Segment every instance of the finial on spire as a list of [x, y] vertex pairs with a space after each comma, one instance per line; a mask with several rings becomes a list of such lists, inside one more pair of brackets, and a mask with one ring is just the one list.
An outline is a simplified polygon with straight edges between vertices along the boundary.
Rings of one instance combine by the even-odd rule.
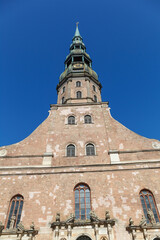
[[76, 29], [74, 37], [78, 37], [82, 38], [79, 31], [78, 26], [79, 22], [76, 22]]

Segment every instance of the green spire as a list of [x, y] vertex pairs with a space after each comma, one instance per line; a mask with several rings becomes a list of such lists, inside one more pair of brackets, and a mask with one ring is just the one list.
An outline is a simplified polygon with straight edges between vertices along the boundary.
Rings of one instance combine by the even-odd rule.
[[72, 40], [73, 41], [77, 40], [82, 41], [82, 38], [79, 31], [78, 26], [79, 23], [77, 21], [76, 26], [76, 30], [74, 36]]
[[74, 37], [81, 37], [78, 27], [79, 22], [77, 22], [76, 25], [76, 29]]

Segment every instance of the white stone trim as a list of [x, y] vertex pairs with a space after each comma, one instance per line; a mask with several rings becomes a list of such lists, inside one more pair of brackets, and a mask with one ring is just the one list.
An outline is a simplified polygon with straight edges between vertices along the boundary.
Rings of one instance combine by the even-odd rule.
[[117, 153], [114, 153], [110, 154], [111, 165], [112, 164], [121, 162], [120, 161], [119, 154]]
[[48, 152], [50, 153], [44, 153], [44, 155], [42, 165], [47, 166], [51, 166], [52, 162], [52, 153]]

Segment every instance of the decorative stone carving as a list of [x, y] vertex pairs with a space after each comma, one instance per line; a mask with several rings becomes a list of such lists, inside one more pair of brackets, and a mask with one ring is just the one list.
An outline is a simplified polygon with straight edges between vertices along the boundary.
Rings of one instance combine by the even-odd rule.
[[35, 228], [34, 222], [32, 222], [32, 224], [30, 226], [30, 230], [34, 230]]
[[13, 229], [15, 224], [16, 219], [15, 215], [12, 215], [10, 222], [10, 224], [9, 229]]
[[133, 230], [132, 233], [133, 240], [135, 240], [137, 235], [135, 230]]
[[134, 222], [131, 217], [129, 220], [129, 226], [134, 226]]
[[109, 239], [105, 236], [103, 236], [99, 239], [102, 240], [107, 240]]
[[7, 154], [7, 150], [6, 149], [2, 149], [1, 151], [0, 149], [0, 157], [2, 157], [6, 155]]
[[24, 232], [25, 229], [21, 221], [17, 226], [17, 230], [23, 232]]
[[93, 212], [95, 211], [90, 211], [90, 218], [91, 222], [97, 222], [99, 220], [95, 213]]
[[73, 213], [71, 213], [69, 217], [66, 221], [66, 223], [73, 223], [75, 219], [75, 217]]
[[71, 225], [68, 225], [67, 234], [69, 236], [71, 236], [72, 230]]
[[[25, 229], [25, 228], [21, 221], [17, 226], [17, 229], [15, 226], [15, 219], [16, 219], [14, 215], [11, 218], [10, 226], [9, 229], [4, 229], [4, 225], [2, 225], [1, 221], [0, 224], [0, 234], [2, 235], [6, 235], [4, 236], [8, 235], [12, 236], [13, 235], [15, 236], [16, 235], [20, 237], [17, 239], [20, 239], [25, 235], [29, 237], [28, 240], [31, 239], [29, 240], [33, 239], [34, 236], [38, 234], [38, 230], [35, 229], [33, 221], [30, 227], [30, 229]], [[9, 239], [13, 239], [11, 238], [13, 237], [9, 238]]]
[[109, 211], [106, 211], [105, 216], [105, 220], [109, 220], [110, 218], [110, 216]]
[[155, 219], [153, 220], [154, 215], [151, 215], [154, 213], [149, 211], [148, 212], [147, 216], [150, 218], [150, 222], [153, 222], [153, 224], [149, 223], [148, 225], [147, 222], [146, 218], [142, 215], [142, 218], [139, 224], [140, 225], [135, 225], [133, 222], [132, 218], [129, 219], [129, 226], [126, 227], [126, 229], [130, 234], [131, 232], [132, 238], [134, 240], [138, 238], [136, 237], [141, 235], [141, 237], [137, 239], [141, 239], [149, 240], [154, 239], [155, 233], [158, 229], [158, 233], [160, 230], [160, 224], [155, 222]]
[[145, 217], [144, 216], [143, 214], [140, 222], [139, 225], [141, 227], [145, 225], [146, 225], [147, 221]]
[[57, 226], [56, 225], [55, 234], [56, 237], [59, 236], [59, 227]]
[[146, 240], [148, 239], [148, 234], [146, 229], [143, 229], [143, 234]]
[[4, 228], [4, 226], [0, 220], [0, 234]]
[[56, 239], [57, 240], [61, 230], [63, 231], [63, 229], [67, 229], [67, 232], [68, 240], [71, 240], [71, 237], [74, 231], [78, 231], [77, 230], [78, 227], [82, 228], [83, 227], [85, 228], [89, 226], [90, 227], [92, 227], [89, 229], [94, 229], [94, 233], [96, 237], [96, 240], [98, 240], [98, 237], [100, 229], [106, 230], [105, 233], [107, 237], [108, 238], [102, 240], [112, 240], [113, 238], [113, 231], [112, 229], [115, 224], [115, 219], [111, 219], [108, 210], [106, 213], [105, 218], [107, 219], [99, 219], [93, 211], [91, 211], [90, 214], [90, 219], [83, 219], [85, 220], [79, 219], [75, 219], [75, 218], [74, 214], [71, 214], [69, 218], [65, 221], [56, 221], [51, 223], [51, 228], [53, 229]]
[[95, 224], [94, 231], [95, 231], [95, 235], [98, 235], [98, 224]]
[[107, 225], [108, 235], [110, 236], [112, 232], [112, 229], [110, 224]]
[[152, 147], [155, 149], [160, 149], [160, 143], [158, 142], [152, 142]]
[[152, 225], [156, 224], [156, 223], [153, 212], [151, 209], [147, 209], [147, 216], [149, 220]]
[[60, 222], [60, 213], [56, 213], [56, 222]]

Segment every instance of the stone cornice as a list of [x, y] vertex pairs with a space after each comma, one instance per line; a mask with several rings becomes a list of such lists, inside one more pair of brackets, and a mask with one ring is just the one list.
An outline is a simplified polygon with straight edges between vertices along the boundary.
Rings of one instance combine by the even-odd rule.
[[160, 224], [153, 225], [149, 224], [148, 224], [144, 226], [135, 225], [133, 226], [128, 226], [126, 227], [127, 231], [132, 232], [134, 230], [140, 230], [147, 229], [145, 230], [154, 229], [160, 229]]
[[4, 225], [0, 222], [0, 236], [5, 235], [5, 236], [8, 235], [6, 236], [11, 235], [9, 236], [14, 235], [18, 235], [16, 236], [22, 235], [22, 236], [26, 235], [30, 237], [32, 236], [33, 237], [38, 234], [38, 230], [35, 229], [33, 223], [30, 228], [31, 229], [25, 229], [25, 228], [22, 223], [22, 222], [19, 223], [16, 228], [11, 228], [13, 227], [7, 228], [4, 229]]
[[51, 228], [54, 229], [61, 228], [61, 226], [69, 227], [74, 228], [72, 227], [85, 226], [99, 226], [101, 225], [106, 226], [110, 225], [112, 227], [114, 226], [116, 221], [115, 219], [111, 219], [110, 216], [109, 211], [106, 211], [105, 218], [106, 219], [99, 219], [95, 213], [93, 212], [95, 211], [90, 211], [89, 218], [90, 219], [86, 219], [82, 220], [80, 219], [76, 220], [74, 214], [71, 213], [69, 217], [66, 221], [60, 221], [60, 213], [57, 213], [56, 216], [56, 221], [52, 223], [51, 224]]
[[8, 156], [1, 156], [0, 158], [30, 158], [45, 157], [53, 157], [53, 153], [45, 153], [47, 154], [37, 155], [22, 155]]
[[[112, 169], [114, 168], [106, 169], [85, 169], [64, 171], [65, 170], [57, 171], [53, 171], [50, 169], [49, 169], [50, 171], [43, 171], [46, 169], [42, 168], [37, 168], [32, 169], [32, 167], [27, 169], [23, 168], [19, 169], [14, 168], [6, 169], [0, 169], [0, 171], [3, 173], [0, 173], [0, 176], [22, 176], [45, 175], [56, 175], [61, 174], [65, 175], [70, 174], [77, 174], [84, 173], [82, 174], [89, 173], [94, 173], [92, 174], [99, 173], [107, 173], [112, 172], [110, 173], [117, 172], [121, 172], [132, 171], [130, 172], [136, 171], [140, 171], [149, 170], [147, 171], [154, 170], [159, 170], [160, 168], [160, 166], [158, 166], [136, 167], [138, 166], [131, 168], [126, 168], [118, 169], [120, 168]], [[30, 170], [28, 171], [23, 171], [22, 173], [22, 170]], [[7, 172], [10, 170], [12, 172]], [[72, 169], [74, 168], [73, 166]]]
[[53, 228], [53, 229], [57, 227], [55, 226], [60, 226], [58, 227], [65, 226], [69, 226], [73, 227], [82, 226], [95, 226], [96, 223], [99, 227], [99, 225], [103, 225], [105, 226], [109, 224], [112, 226], [114, 226], [116, 221], [115, 219], [108, 219], [110, 220], [105, 220], [89, 221], [90, 220], [86, 221], [88, 220], [84, 221], [80, 221], [68, 222], [64, 221], [58, 222], [54, 222], [51, 224], [51, 228]]
[[17, 229], [12, 229], [14, 230], [7, 229], [9, 230], [3, 230], [0, 234], [1, 235], [21, 235], [19, 234], [25, 235], [26, 234], [28, 236], [34, 236], [38, 234], [38, 230], [27, 230], [21, 231]]
[[117, 153], [118, 154], [133, 153], [144, 152], [153, 152], [160, 151], [160, 149], [141, 149], [139, 150], [127, 150], [123, 151], [119, 150], [110, 150], [109, 149], [108, 154], [113, 154]]
[[96, 105], [107, 105], [108, 107], [109, 103], [110, 102], [92, 102], [88, 103], [89, 102], [85, 103], [73, 103], [59, 104], [50, 104], [50, 107], [51, 111], [53, 107], [54, 111], [56, 109], [58, 109], [58, 107], [66, 107], [81, 106]]
[[100, 88], [101, 90], [102, 86], [101, 83], [93, 76], [86, 71], [82, 71], [84, 72], [71, 72], [66, 75], [63, 79], [63, 80], [60, 81], [57, 86], [56, 88], [57, 92], [58, 90], [64, 83], [65, 82], [70, 78], [72, 78], [73, 81], [73, 77], [74, 78], [89, 77], [92, 81], [96, 83]]
[[[11, 170], [43, 170], [48, 169], [52, 170], [60, 169], [64, 169], [71, 168], [71, 169], [75, 168], [80, 170], [77, 172], [88, 172], [88, 170], [83, 170], [83, 168], [89, 168], [94, 167], [92, 168], [101, 167], [106, 167], [107, 169], [100, 170], [102, 169], [94, 170], [96, 171], [98, 172], [101, 171], [112, 171], [133, 170], [138, 169], [143, 170], [144, 168], [142, 168], [134, 167], [136, 168], [113, 169], [112, 166], [128, 166], [136, 164], [136, 165], [149, 164], [155, 164], [160, 163], [160, 159], [153, 159], [149, 160], [142, 160], [123, 162], [117, 162], [110, 164], [111, 163], [105, 164], [92, 164], [78, 165], [74, 165], [50, 166], [36, 165], [24, 166], [5, 166], [1, 167], [0, 165], [0, 171]], [[69, 172], [64, 172], [67, 173], [74, 173], [74, 171], [67, 171]], [[52, 172], [56, 174], [57, 173], [62, 173], [62, 171], [58, 172]], [[159, 168], [159, 167], [154, 166], [156, 167], [152, 167], [154, 169]], [[150, 168], [151, 170], [151, 167], [146, 167], [145, 168], [146, 169]], [[93, 170], [90, 170], [90, 172], [94, 172], [95, 171]], [[79, 169], [82, 168], [82, 170]], [[109, 169], [110, 168], [112, 169]]]
[[[37, 158], [50, 157], [54, 157], [54, 154], [52, 153], [46, 153], [45, 154], [37, 155], [39, 154], [35, 155], [32, 155], [34, 154], [30, 155], [25, 154], [23, 155], [15, 155], [11, 156], [9, 155], [4, 156], [0, 156], [0, 159], [17, 158]], [[159, 152], [160, 150], [160, 149], [144, 149], [140, 150], [129, 150], [123, 151], [113, 150], [109, 150], [108, 152], [109, 156], [111, 154], [116, 154], [114, 153], [121, 154], [130, 153], [147, 152]], [[137, 163], [141, 162], [141, 163], [145, 162], [149, 162], [158, 161], [156, 160], [139, 160], [137, 161], [131, 161], [134, 163], [138, 162]], [[126, 162], [121, 162], [118, 164], [123, 164], [132, 163], [128, 161]]]

